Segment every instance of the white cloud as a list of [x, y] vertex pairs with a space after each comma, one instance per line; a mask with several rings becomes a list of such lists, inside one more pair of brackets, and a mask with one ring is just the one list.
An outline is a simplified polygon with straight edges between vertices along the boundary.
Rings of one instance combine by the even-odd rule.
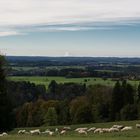
[[[140, 0], [0, 0], [0, 28], [6, 28], [22, 30], [27, 30], [31, 28], [33, 27], [31, 26], [40, 26], [45, 25], [45, 29], [48, 25], [56, 25], [58, 26], [63, 24], [72, 25], [70, 24], [84, 26], [80, 29], [88, 29], [87, 24], [93, 27], [94, 27], [95, 24], [100, 23], [130, 24], [132, 24], [132, 21], [136, 21], [140, 19]], [[67, 27], [62, 28], [61, 26], [61, 30], [78, 30], [81, 28], [76, 26], [77, 27], [65, 28]], [[35, 29], [36, 27], [32, 28]], [[60, 30], [60, 28], [57, 29]], [[7, 32], [7, 30], [4, 31]]]
[[0, 37], [9, 36], [18, 35], [22, 35], [24, 33], [20, 33], [15, 31], [3, 31], [1, 32], [0, 30]]

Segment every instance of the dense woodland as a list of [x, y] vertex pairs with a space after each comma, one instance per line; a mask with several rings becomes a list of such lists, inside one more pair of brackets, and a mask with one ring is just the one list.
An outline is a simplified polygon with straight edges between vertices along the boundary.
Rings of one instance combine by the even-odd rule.
[[107, 86], [101, 85], [92, 85], [88, 86], [85, 84], [70, 83], [58, 84], [54, 79], [49, 85], [47, 90], [44, 85], [36, 85], [32, 83], [28, 82], [20, 82], [8, 81], [6, 77], [5, 63], [3, 55], [0, 58], [0, 125], [1, 123], [0, 131], [9, 130], [15, 127], [30, 127], [46, 125], [55, 125], [78, 124], [84, 123], [105, 122], [123, 120], [133, 120], [140, 119], [140, 85], [136, 87], [129, 84], [126, 79], [118, 80], [114, 87]]

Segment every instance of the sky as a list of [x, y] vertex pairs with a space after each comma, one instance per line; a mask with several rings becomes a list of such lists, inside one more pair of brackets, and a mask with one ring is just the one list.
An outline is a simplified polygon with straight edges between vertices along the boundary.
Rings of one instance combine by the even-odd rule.
[[140, 0], [0, 0], [0, 52], [7, 55], [26, 56], [90, 56], [94, 57], [98, 56], [100, 57], [104, 56], [123, 57], [140, 57]]

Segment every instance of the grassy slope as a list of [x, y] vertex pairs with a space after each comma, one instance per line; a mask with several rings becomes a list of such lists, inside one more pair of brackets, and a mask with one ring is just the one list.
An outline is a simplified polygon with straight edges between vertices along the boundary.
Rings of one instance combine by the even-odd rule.
[[[10, 135], [6, 137], [0, 138], [0, 140], [140, 140], [140, 129], [136, 129], [135, 126], [135, 124], [140, 122], [140, 121], [132, 121], [126, 122], [127, 121], [123, 122], [119, 122], [103, 123], [88, 124], [82, 125], [75, 125], [71, 126], [72, 129], [74, 129], [66, 135], [64, 136], [58, 136], [60, 135], [49, 137], [51, 136], [26, 136], [28, 135], [20, 136], [16, 135], [16, 134], [19, 129], [14, 129], [16, 130], [12, 131]], [[80, 127], [89, 127], [89, 128], [94, 126], [100, 128], [98, 127], [105, 128], [110, 127], [114, 124], [122, 124], [126, 126], [133, 126], [133, 130], [131, 131], [115, 133], [96, 134], [91, 133], [86, 136], [82, 136], [78, 134], [73, 131], [75, 128]], [[43, 130], [42, 131], [48, 128], [51, 128], [49, 129], [54, 130], [56, 127], [55, 125], [55, 127], [40, 127], [39, 129]], [[37, 128], [26, 128], [28, 130], [35, 129]], [[57, 128], [61, 128], [64, 126], [58, 126], [57, 127]], [[23, 129], [25, 129], [24, 127]]]

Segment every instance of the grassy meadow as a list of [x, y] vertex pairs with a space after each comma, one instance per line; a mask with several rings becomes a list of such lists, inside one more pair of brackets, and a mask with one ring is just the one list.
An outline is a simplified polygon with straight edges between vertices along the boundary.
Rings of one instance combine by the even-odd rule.
[[[16, 129], [11, 132], [10, 131], [10, 135], [3, 137], [0, 138], [0, 140], [140, 140], [140, 129], [136, 129], [135, 126], [135, 124], [140, 122], [140, 121], [128, 121], [123, 122], [116, 122], [104, 123], [100, 123], [80, 125], [73, 125], [71, 126], [72, 130], [67, 133], [65, 133], [67, 134], [62, 136], [58, 135], [51, 136], [43, 135], [38, 136], [22, 135], [17, 135], [17, 133], [19, 129]], [[88, 133], [88, 135], [87, 136], [78, 134], [75, 132], [74, 131], [75, 128], [82, 127], [86, 127], [91, 128], [89, 127], [104, 128], [108, 128], [115, 124], [119, 124], [127, 126], [132, 126], [133, 128], [133, 130], [122, 132], [113, 133], [95, 134], [92, 132]], [[61, 129], [64, 126], [51, 126], [53, 127], [49, 127], [31, 128], [19, 128], [22, 129], [26, 129], [28, 131], [34, 129], [40, 129], [42, 131], [49, 129], [53, 131], [56, 127]]]
[[[49, 83], [53, 80], [54, 80], [58, 83], [69, 83], [67, 82], [82, 83], [80, 84], [86, 83], [86, 85], [103, 84], [101, 85], [113, 86], [116, 82], [111, 80], [111, 79], [104, 80], [101, 78], [93, 78], [89, 77], [85, 78], [72, 78], [58, 77], [54, 77], [50, 76], [52, 77], [44, 76], [12, 76], [7, 78], [14, 81], [30, 81], [31, 83], [35, 83], [36, 85], [41, 84], [46, 86], [46, 88], [48, 87]], [[139, 83], [139, 81], [131, 81], [129, 80], [128, 82], [135, 86], [137, 86]]]

